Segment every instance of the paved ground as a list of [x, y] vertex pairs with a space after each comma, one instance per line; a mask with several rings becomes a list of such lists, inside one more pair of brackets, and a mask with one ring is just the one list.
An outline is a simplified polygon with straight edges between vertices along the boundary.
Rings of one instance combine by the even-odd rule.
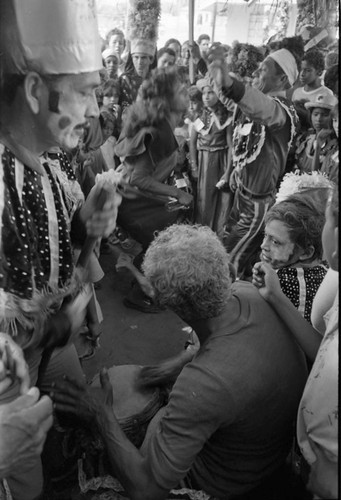
[[155, 363], [174, 355], [182, 349], [187, 339], [187, 334], [181, 330], [185, 325], [176, 315], [169, 311], [165, 311], [157, 314], [148, 314], [126, 308], [121, 301], [129, 290], [132, 279], [131, 271], [125, 270], [116, 271], [115, 266], [119, 252], [122, 251], [119, 246], [110, 246], [110, 253], [102, 254], [100, 260], [105, 275], [100, 284], [100, 288], [96, 290], [97, 297], [102, 309], [104, 318], [103, 325], [103, 333], [100, 338], [100, 347], [96, 352], [94, 357], [88, 360], [84, 360], [82, 364], [87, 377], [91, 379], [103, 366], [109, 367], [115, 364], [146, 364]]

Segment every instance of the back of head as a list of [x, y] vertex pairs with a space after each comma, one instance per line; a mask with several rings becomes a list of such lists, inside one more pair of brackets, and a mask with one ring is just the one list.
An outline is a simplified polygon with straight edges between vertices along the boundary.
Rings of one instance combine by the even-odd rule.
[[173, 67], [169, 68], [158, 68], [152, 71], [151, 75], [147, 79], [143, 81], [139, 91], [139, 99], [132, 105], [128, 109], [123, 130], [123, 134], [128, 137], [133, 137], [142, 126], [152, 126], [157, 127], [165, 118], [169, 118], [171, 112], [175, 107], [181, 83], [177, 70]]
[[208, 319], [221, 314], [231, 294], [231, 281], [228, 255], [223, 245], [215, 233], [208, 227], [196, 225], [192, 226], [184, 225], [174, 225], [159, 233], [146, 252], [143, 267], [144, 272], [154, 288], [157, 302], [170, 308], [180, 316], [188, 320]]

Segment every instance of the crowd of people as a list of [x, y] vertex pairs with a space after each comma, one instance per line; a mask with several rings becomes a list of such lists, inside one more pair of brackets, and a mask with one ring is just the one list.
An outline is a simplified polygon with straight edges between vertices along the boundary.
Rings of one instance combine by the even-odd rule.
[[[47, 435], [57, 426], [85, 431], [100, 440], [107, 459], [106, 474], [118, 479], [123, 489], [116, 493], [135, 500], [172, 498], [179, 489], [186, 498], [241, 500], [338, 499], [338, 174], [339, 162], [338, 43], [316, 36], [307, 41], [300, 34], [258, 47], [237, 41], [229, 46], [202, 33], [194, 43], [170, 38], [163, 47], [157, 47], [157, 29], [153, 19], [159, 17], [159, 1], [136, 2], [127, 19], [132, 21], [127, 34], [115, 27], [100, 39], [94, 2], [70, 2], [66, 0], [7, 0], [0, 3], [0, 216], [0, 499], [27, 500], [46, 498], [44, 461], [41, 457]], [[125, 307], [156, 314], [168, 307], [188, 324], [196, 339], [177, 356], [158, 365], [141, 369], [140, 387], [161, 387], [166, 394], [161, 408], [154, 414], [139, 446], [127, 437], [115, 415], [108, 371], [101, 370], [102, 399], [95, 399], [86, 383], [74, 341], [81, 331], [94, 348], [101, 333], [102, 311], [96, 296], [96, 284], [103, 276], [99, 258], [109, 245], [127, 254], [136, 242], [141, 250], [130, 264], [135, 278], [124, 301]]]

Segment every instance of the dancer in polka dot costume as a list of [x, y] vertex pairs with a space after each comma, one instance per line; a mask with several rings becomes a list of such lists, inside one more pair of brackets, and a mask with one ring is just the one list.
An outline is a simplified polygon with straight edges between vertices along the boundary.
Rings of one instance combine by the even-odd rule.
[[[0, 331], [9, 335], [22, 348], [29, 370], [31, 387], [36, 384], [44, 346], [56, 345], [60, 333], [75, 333], [85, 314], [86, 302], [71, 302], [72, 313], [59, 311], [65, 296], [77, 297], [82, 284], [74, 268], [71, 240], [83, 244], [86, 236], [98, 237], [110, 234], [115, 227], [119, 198], [112, 189], [107, 191], [107, 200], [102, 210], [96, 208], [100, 188], [95, 187], [82, 205], [72, 198], [56, 164], [46, 153], [56, 146], [69, 150], [75, 147], [89, 120], [99, 114], [94, 91], [100, 81], [98, 70], [102, 68], [101, 48], [94, 1], [82, 2], [70, 2], [66, 0], [19, 1], [9, 0], [0, 5], [0, 245]], [[5, 479], [14, 500], [33, 500], [41, 495], [43, 483], [40, 459], [8, 471]], [[83, 375], [74, 346], [70, 344], [54, 351], [41, 379], [40, 391], [48, 391], [51, 383], [66, 374], [83, 381]], [[12, 384], [0, 394], [0, 406], [18, 398], [20, 385], [14, 373]]]

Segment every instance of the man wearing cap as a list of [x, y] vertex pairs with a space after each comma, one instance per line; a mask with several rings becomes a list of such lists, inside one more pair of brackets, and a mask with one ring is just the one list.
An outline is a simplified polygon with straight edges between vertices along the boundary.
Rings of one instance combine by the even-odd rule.
[[231, 99], [239, 105], [235, 115], [232, 153], [234, 169], [230, 179], [230, 186], [235, 192], [234, 203], [227, 224], [227, 233], [224, 243], [239, 276], [248, 277], [253, 261], [253, 255], [260, 245], [265, 214], [274, 201], [277, 183], [284, 172], [288, 152], [294, 135], [297, 118], [294, 108], [285, 98], [285, 90], [293, 85], [298, 76], [298, 70], [295, 58], [287, 49], [281, 49], [270, 54], [261, 64], [254, 76], [253, 86], [247, 86], [231, 77], [226, 62], [221, 59], [214, 59], [208, 70], [223, 103]]
[[[84, 204], [79, 207], [69, 194], [68, 183], [46, 154], [55, 145], [68, 150], [76, 147], [90, 119], [99, 115], [94, 92], [100, 81], [98, 71], [102, 68], [101, 47], [94, 1], [42, 0], [9, 0], [0, 3], [0, 215], [0, 330], [9, 335], [22, 349], [29, 369], [30, 385], [36, 385], [44, 344], [54, 345], [57, 333], [74, 333], [84, 317], [86, 303], [72, 302], [72, 314], [59, 312], [59, 325], [56, 316], [65, 296], [77, 294], [81, 285], [74, 268], [70, 234], [75, 235], [81, 244], [88, 235], [95, 238], [109, 233], [114, 229], [119, 199], [111, 192], [107, 191], [107, 200], [102, 210], [96, 208], [99, 188], [95, 187]], [[14, 500], [29, 500], [38, 498], [42, 491], [42, 473], [40, 460], [29, 457], [25, 467], [10, 467], [5, 476]], [[78, 379], [84, 379], [74, 346], [70, 344], [53, 353], [41, 383], [41, 387], [68, 372]], [[12, 401], [18, 398], [20, 391], [20, 378], [15, 369], [9, 374], [12, 382], [0, 395], [2, 415], [7, 408], [14, 412]], [[50, 418], [51, 407], [46, 405], [44, 419]], [[35, 433], [28, 420], [26, 432]], [[38, 397], [36, 391], [32, 405]]]

